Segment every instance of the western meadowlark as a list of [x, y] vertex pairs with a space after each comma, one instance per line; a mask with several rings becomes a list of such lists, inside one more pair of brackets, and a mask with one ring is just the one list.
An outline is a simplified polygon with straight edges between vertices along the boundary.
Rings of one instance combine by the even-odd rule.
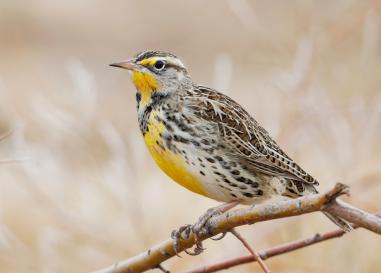
[[[137, 90], [136, 97], [139, 126], [151, 155], [162, 170], [177, 183], [194, 192], [216, 200], [231, 204], [225, 207], [230, 208], [236, 204], [255, 204], [274, 196], [282, 196], [292, 198], [318, 193], [315, 187], [320, 183], [306, 172], [285, 153], [270, 136], [268, 132], [236, 102], [227, 96], [212, 89], [194, 83], [180, 59], [170, 53], [158, 51], [145, 51], [126, 61], [111, 64], [111, 65], [129, 70]], [[351, 226], [342, 219], [326, 214], [333, 222], [346, 231], [351, 230]]]

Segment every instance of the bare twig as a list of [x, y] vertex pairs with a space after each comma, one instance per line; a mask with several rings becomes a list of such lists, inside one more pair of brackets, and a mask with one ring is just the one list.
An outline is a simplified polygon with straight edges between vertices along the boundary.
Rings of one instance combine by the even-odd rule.
[[[229, 231], [237, 226], [286, 217], [294, 216], [321, 210], [323, 209], [352, 223], [352, 221], [360, 226], [375, 232], [381, 234], [381, 219], [369, 216], [366, 212], [361, 212], [362, 218], [354, 217], [355, 215], [360, 216], [358, 208], [355, 213], [344, 213], [347, 205], [341, 202], [337, 203], [335, 202], [328, 206], [337, 196], [348, 193], [348, 187], [339, 183], [332, 189], [325, 193], [307, 196], [275, 203], [263, 204], [252, 207], [247, 207], [213, 217], [207, 223], [209, 232], [202, 232], [197, 238], [201, 241], [221, 233]], [[170, 239], [159, 244], [136, 256], [96, 272], [97, 273], [132, 273], [143, 272], [155, 267], [166, 260], [176, 255], [173, 246], [174, 241]], [[180, 241], [178, 247], [178, 252], [191, 247], [195, 244], [195, 238], [192, 232], [188, 238]], [[343, 207], [343, 210], [337, 209], [337, 213], [333, 211], [337, 206]], [[371, 219], [370, 223], [366, 222]]]
[[[340, 229], [336, 229], [322, 234], [316, 234], [310, 237], [305, 239], [297, 240], [280, 245], [258, 253], [258, 256], [263, 260], [286, 253], [294, 251], [317, 243], [336, 238], [339, 238], [347, 233]], [[219, 271], [225, 269], [243, 264], [252, 262], [259, 261], [259, 259], [255, 259], [252, 255], [246, 255], [248, 256], [243, 256], [225, 260], [214, 264], [205, 266], [185, 272], [186, 273], [210, 273]], [[374, 216], [379, 218], [381, 215], [381, 213], [374, 215]], [[354, 230], [358, 228], [357, 225], [353, 225]]]
[[[264, 260], [279, 255], [293, 251], [301, 248], [321, 242], [327, 240], [340, 237], [347, 233], [339, 229], [322, 234], [316, 234], [308, 238], [294, 241], [259, 252], [259, 256]], [[187, 271], [184, 273], [210, 273], [225, 269], [239, 265], [256, 261], [256, 259], [251, 255], [247, 255], [222, 261], [214, 264], [201, 267], [193, 270]]]
[[247, 250], [252, 254], [253, 260], [258, 261], [258, 262], [262, 269], [265, 273], [271, 273], [271, 271], [264, 262], [260, 256], [256, 252], [241, 235], [240, 233], [235, 230], [237, 229], [232, 229], [231, 232], [238, 240], [240, 240]]

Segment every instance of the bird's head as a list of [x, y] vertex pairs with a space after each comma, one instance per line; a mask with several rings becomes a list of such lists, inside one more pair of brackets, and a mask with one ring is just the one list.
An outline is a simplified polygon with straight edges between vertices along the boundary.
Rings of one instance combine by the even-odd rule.
[[191, 85], [191, 81], [187, 71], [183, 63], [174, 55], [170, 53], [158, 51], [145, 51], [138, 54], [133, 58], [129, 60], [120, 62], [112, 63], [111, 66], [127, 69], [131, 72], [132, 79], [138, 93], [140, 102], [143, 106], [149, 104], [154, 94], [161, 96], [166, 96], [184, 89], [189, 85]]

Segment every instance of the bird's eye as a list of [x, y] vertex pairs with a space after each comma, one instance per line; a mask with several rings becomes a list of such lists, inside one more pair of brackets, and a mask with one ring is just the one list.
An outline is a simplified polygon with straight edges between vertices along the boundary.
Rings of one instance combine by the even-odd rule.
[[164, 61], [160, 60], [159, 60], [154, 64], [154, 68], [158, 70], [162, 70], [165, 66], [165, 65]]

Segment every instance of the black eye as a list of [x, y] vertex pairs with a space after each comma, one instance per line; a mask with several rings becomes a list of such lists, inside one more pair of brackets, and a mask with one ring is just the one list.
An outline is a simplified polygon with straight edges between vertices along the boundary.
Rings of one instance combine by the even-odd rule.
[[160, 60], [158, 60], [154, 65], [155, 69], [160, 70], [162, 70], [165, 66], [165, 65], [164, 61]]

